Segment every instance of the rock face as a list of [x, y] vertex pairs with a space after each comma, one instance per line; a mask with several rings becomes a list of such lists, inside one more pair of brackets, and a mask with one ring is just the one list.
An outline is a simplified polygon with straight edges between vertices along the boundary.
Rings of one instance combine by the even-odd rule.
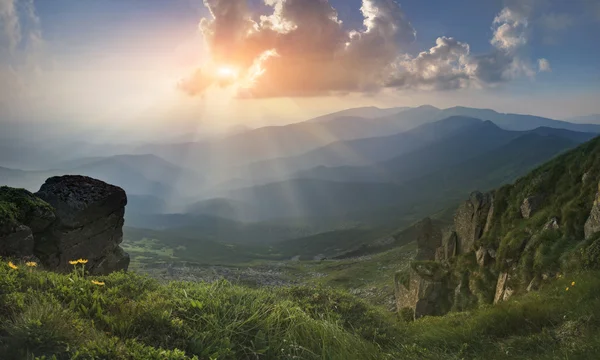
[[398, 311], [404, 311], [409, 310], [415, 319], [430, 315], [441, 315], [447, 313], [450, 309], [451, 303], [450, 299], [452, 294], [447, 283], [448, 274], [438, 263], [431, 262], [413, 264], [412, 263], [407, 282], [396, 280], [396, 303]]
[[456, 254], [462, 254], [471, 251], [476, 241], [480, 239], [483, 234], [485, 229], [490, 226], [486, 226], [493, 210], [493, 195], [489, 193], [483, 194], [480, 192], [473, 192], [470, 196], [469, 200], [462, 204], [458, 209], [455, 215], [454, 221], [457, 237], [457, 245]]
[[55, 210], [57, 220], [36, 242], [36, 255], [50, 268], [61, 270], [68, 270], [72, 267], [68, 264], [69, 260], [84, 258], [89, 260], [86, 267], [92, 274], [105, 274], [113, 271], [126, 270], [129, 263], [129, 257], [119, 246], [123, 239], [122, 227], [124, 223], [124, 215], [127, 198], [123, 189], [88, 177], [78, 176], [64, 176], [49, 178], [36, 194], [40, 198], [52, 206]]
[[590, 215], [585, 224], [584, 230], [585, 234], [585, 238], [588, 239], [592, 237], [595, 233], [600, 232], [600, 182], [598, 188], [598, 192], [595, 199]]
[[510, 280], [510, 275], [506, 272], [504, 272], [499, 275], [497, 283], [496, 290], [494, 298], [494, 304], [497, 304], [499, 302], [508, 300], [514, 291], [507, 285]]
[[543, 197], [539, 195], [535, 195], [537, 196], [530, 196], [524, 199], [524, 200], [520, 208], [522, 217], [525, 219], [529, 219], [540, 207], [542, 203], [543, 199]]
[[417, 251], [416, 260], [434, 260], [436, 257], [436, 251], [442, 244], [442, 231], [434, 224], [430, 218], [426, 218], [417, 224]]

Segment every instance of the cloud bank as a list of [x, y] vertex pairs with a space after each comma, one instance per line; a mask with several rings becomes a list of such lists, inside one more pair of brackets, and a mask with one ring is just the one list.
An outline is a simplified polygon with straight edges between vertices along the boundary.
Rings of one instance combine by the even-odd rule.
[[12, 103], [24, 90], [26, 77], [36, 69], [43, 41], [41, 31], [40, 20], [35, 11], [33, 0], [0, 0], [0, 105]]
[[416, 40], [416, 31], [399, 4], [393, 0], [363, 0], [361, 10], [364, 19], [362, 29], [347, 30], [328, 0], [263, 0], [271, 12], [256, 18], [249, 9], [246, 0], [203, 0], [212, 17], [201, 20], [200, 26], [212, 60], [180, 83], [178, 88], [191, 95], [201, 94], [211, 85], [221, 83], [215, 73], [220, 65], [239, 69], [238, 96], [251, 97], [308, 96], [354, 92], [375, 92], [384, 88], [443, 90], [490, 86], [522, 77], [534, 77], [537, 71], [548, 71], [550, 64], [545, 59], [537, 64], [526, 57], [523, 50], [528, 45], [530, 18], [534, 8], [534, 0], [509, 1], [492, 21], [491, 52], [484, 54], [472, 55], [469, 45], [451, 37], [439, 37], [433, 47], [414, 56], [405, 52], [409, 44]]

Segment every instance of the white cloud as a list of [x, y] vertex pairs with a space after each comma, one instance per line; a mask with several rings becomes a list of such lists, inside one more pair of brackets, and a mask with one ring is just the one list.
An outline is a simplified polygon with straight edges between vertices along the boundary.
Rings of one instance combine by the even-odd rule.
[[539, 58], [541, 59], [538, 59], [538, 71], [541, 72], [550, 72], [552, 71], [550, 63], [547, 59], [543, 58]]
[[492, 22], [493, 35], [490, 41], [494, 48], [488, 54], [472, 55], [468, 44], [449, 37], [439, 37], [434, 47], [415, 56], [407, 54], [408, 45], [415, 40], [416, 32], [398, 3], [393, 0], [364, 0], [361, 9], [364, 18], [363, 29], [346, 30], [328, 0], [263, 0], [272, 10], [271, 14], [261, 15], [259, 21], [253, 21], [245, 0], [203, 0], [213, 19], [202, 19], [200, 25], [213, 60], [213, 64], [206, 64], [194, 74], [180, 83], [180, 89], [192, 95], [201, 94], [209, 87], [220, 82], [213, 74], [216, 64], [228, 64], [241, 70], [241, 93], [248, 97], [306, 96], [338, 93], [376, 91], [386, 87], [429, 89], [435, 90], [487, 86], [522, 77], [534, 77], [536, 72], [531, 62], [523, 53], [529, 41], [529, 26], [535, 0], [509, 0]]

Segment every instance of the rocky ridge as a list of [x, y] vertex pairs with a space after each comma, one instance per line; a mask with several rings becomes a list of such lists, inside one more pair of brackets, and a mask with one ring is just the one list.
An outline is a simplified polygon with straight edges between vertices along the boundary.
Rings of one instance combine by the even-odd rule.
[[399, 312], [413, 318], [431, 315], [442, 315], [453, 310], [459, 311], [483, 304], [496, 303], [508, 300], [513, 294], [537, 290], [543, 282], [573, 268], [600, 268], [600, 167], [600, 140], [596, 139], [551, 161], [515, 183], [487, 193], [475, 192], [456, 210], [453, 225], [448, 228], [436, 227], [428, 217], [418, 224], [419, 232], [417, 238], [418, 254], [407, 272], [397, 274], [395, 281], [396, 306]]

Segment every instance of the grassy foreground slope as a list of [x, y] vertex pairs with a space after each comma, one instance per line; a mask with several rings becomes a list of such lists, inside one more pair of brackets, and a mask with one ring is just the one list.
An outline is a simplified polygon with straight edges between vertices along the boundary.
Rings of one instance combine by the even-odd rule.
[[540, 292], [530, 293], [494, 307], [489, 306], [473, 311], [404, 323], [346, 293], [320, 288], [296, 287], [273, 289], [251, 289], [220, 282], [210, 284], [175, 282], [165, 285], [134, 273], [114, 273], [108, 276], [91, 278], [76, 273], [66, 274], [51, 273], [17, 264], [17, 270], [4, 260], [0, 262], [0, 358], [5, 359], [341, 359], [528, 359], [593, 359], [600, 349], [600, 273], [590, 272], [565, 276], [545, 286]]

